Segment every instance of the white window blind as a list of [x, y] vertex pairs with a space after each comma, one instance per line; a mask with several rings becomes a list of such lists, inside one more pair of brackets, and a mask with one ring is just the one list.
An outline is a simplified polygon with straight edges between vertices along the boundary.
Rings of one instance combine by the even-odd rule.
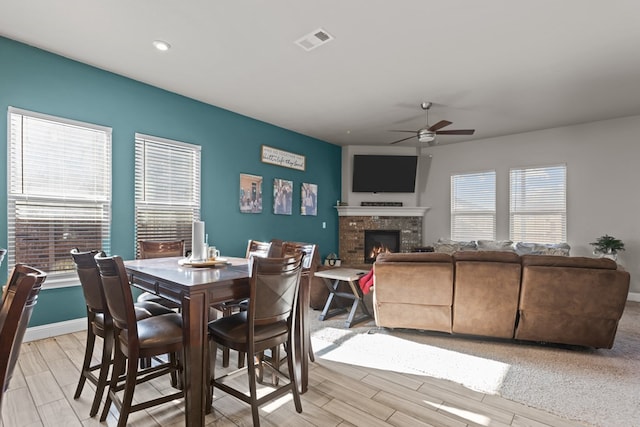
[[136, 254], [140, 254], [136, 243], [140, 240], [184, 240], [186, 250], [191, 248], [192, 222], [200, 218], [200, 170], [201, 146], [143, 135], [136, 133], [135, 142], [135, 199]]
[[556, 165], [545, 167], [510, 169], [510, 238], [514, 241], [549, 243], [557, 243], [566, 242], [566, 165]]
[[451, 239], [464, 241], [481, 239], [494, 240], [496, 235], [496, 171], [485, 171], [481, 172], [455, 175], [451, 176]]
[[111, 176], [111, 128], [77, 122], [17, 109], [10, 107], [8, 115], [9, 124], [8, 171], [8, 264], [27, 263], [48, 273], [47, 284], [63, 285], [66, 280], [77, 282], [74, 264], [69, 252], [74, 246], [82, 250], [102, 249], [109, 253], [110, 247]]

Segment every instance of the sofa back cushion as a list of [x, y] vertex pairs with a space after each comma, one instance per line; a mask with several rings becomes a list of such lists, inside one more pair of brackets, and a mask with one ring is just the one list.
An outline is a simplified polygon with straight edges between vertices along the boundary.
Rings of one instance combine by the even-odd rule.
[[453, 300], [453, 280], [454, 274], [452, 257], [446, 254], [430, 253], [398, 253], [396, 254], [380, 254], [374, 264], [374, 309], [377, 325], [394, 328], [412, 328], [451, 332], [451, 308]]
[[491, 251], [481, 251], [477, 252], [459, 252], [454, 255], [455, 270], [453, 314], [453, 333], [489, 336], [504, 338], [513, 338], [517, 312], [520, 287], [521, 269], [520, 257], [513, 252]]
[[523, 267], [528, 266], [566, 267], [615, 270], [619, 267], [616, 262], [607, 258], [572, 257], [562, 257], [547, 255], [524, 255], [521, 257], [522, 261]]
[[393, 262], [415, 262], [422, 263], [437, 262], [452, 263], [452, 258], [450, 254], [431, 252], [415, 252], [411, 253], [382, 253], [377, 256], [376, 263]]
[[629, 287], [629, 273], [617, 269], [617, 264], [612, 260], [604, 258], [597, 258], [542, 256], [522, 256], [523, 265], [522, 282], [519, 309], [519, 321], [516, 332], [515, 338], [538, 341], [543, 341], [606, 348], [611, 348], [619, 320], [624, 309]]

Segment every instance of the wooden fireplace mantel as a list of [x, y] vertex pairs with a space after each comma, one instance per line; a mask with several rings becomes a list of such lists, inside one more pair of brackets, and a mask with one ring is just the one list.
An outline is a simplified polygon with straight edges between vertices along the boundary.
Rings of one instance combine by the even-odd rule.
[[430, 207], [412, 207], [378, 206], [334, 206], [337, 210], [339, 216], [390, 216], [413, 217], [423, 217]]

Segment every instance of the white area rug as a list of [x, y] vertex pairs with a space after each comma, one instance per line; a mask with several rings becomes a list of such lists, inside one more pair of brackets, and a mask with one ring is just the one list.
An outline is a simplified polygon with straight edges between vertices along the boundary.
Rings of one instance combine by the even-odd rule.
[[317, 321], [317, 312], [311, 311], [313, 345], [317, 357], [358, 365], [429, 376], [451, 380], [481, 392], [500, 395], [506, 398], [565, 417], [601, 427], [640, 426], [640, 303], [629, 302], [620, 324], [613, 349], [588, 349], [580, 347], [543, 345], [476, 337], [460, 337], [419, 331], [377, 330], [373, 321], [362, 323], [350, 329], [344, 327], [345, 316], [339, 316], [323, 322]]

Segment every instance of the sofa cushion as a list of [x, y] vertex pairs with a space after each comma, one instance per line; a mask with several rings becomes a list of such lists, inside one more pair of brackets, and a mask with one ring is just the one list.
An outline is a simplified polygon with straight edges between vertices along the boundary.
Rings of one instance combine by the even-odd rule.
[[516, 339], [553, 342], [602, 348], [612, 348], [618, 322], [624, 310], [629, 287], [629, 272], [616, 270], [616, 263], [610, 259], [546, 256], [522, 256], [523, 266], [519, 310], [520, 314], [515, 336]]
[[618, 267], [616, 262], [607, 258], [572, 257], [545, 256], [543, 255], [524, 255], [521, 257], [523, 267], [528, 266], [570, 267], [581, 268], [616, 270]]
[[377, 256], [376, 263], [387, 262], [439, 262], [452, 263], [452, 258], [450, 254], [431, 252], [416, 252], [412, 253], [382, 253]]
[[511, 263], [521, 263], [521, 257], [514, 252], [502, 251], [480, 251], [472, 252], [468, 251], [466, 252], [456, 252], [453, 256], [455, 262], [462, 261], [496, 262]]
[[451, 309], [453, 301], [453, 286], [454, 268], [451, 256], [446, 254], [430, 253], [397, 253], [395, 254], [380, 254], [374, 264], [374, 285], [373, 290], [375, 319], [378, 326], [396, 328], [412, 328], [451, 332]]
[[455, 268], [453, 318], [453, 332], [457, 333], [490, 336], [505, 338], [513, 338], [519, 300], [521, 271], [520, 257], [513, 252], [495, 251], [479, 251], [477, 252], [459, 252], [454, 254]]

